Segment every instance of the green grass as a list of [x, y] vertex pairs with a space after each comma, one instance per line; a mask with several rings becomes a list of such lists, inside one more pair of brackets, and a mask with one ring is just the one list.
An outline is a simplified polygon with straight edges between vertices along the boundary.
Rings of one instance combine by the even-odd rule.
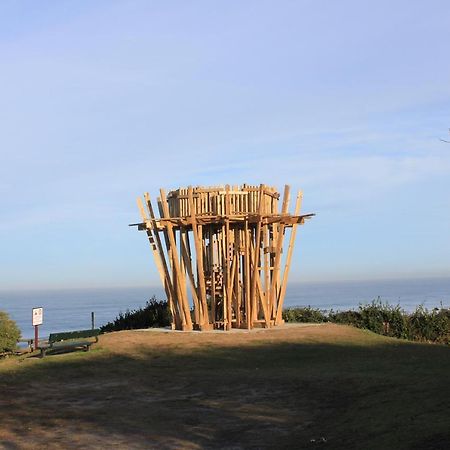
[[[450, 439], [448, 410], [450, 361], [449, 349], [443, 346], [413, 343], [382, 337], [366, 331], [334, 326], [323, 325], [323, 336], [314, 336], [308, 339], [272, 339], [263, 334], [259, 340], [233, 346], [201, 344], [199, 348], [191, 349], [179, 345], [157, 346], [147, 345], [131, 352], [114, 353], [107, 348], [50, 357], [40, 360], [14, 360], [0, 363], [0, 402], [8, 402], [9, 408], [0, 407], [0, 444], [25, 446], [31, 436], [47, 448], [63, 448], [71, 438], [76, 445], [102, 448], [107, 443], [134, 448], [297, 448], [362, 449], [449, 449]], [[349, 330], [351, 339], [331, 335], [330, 329]], [[8, 428], [23, 431], [20, 438], [8, 433]]]

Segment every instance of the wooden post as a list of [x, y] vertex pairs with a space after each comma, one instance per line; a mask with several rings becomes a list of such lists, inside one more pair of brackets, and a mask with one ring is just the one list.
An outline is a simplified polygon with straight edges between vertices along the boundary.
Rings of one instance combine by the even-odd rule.
[[174, 308], [173, 301], [174, 303], [174, 294], [170, 274], [165, 259], [164, 253], [158, 232], [154, 214], [149, 195], [147, 192], [144, 196], [150, 216], [150, 221], [147, 221], [147, 217], [142, 202], [141, 198], [138, 198], [137, 203], [143, 220], [146, 224], [146, 231], [160, 278], [163, 284], [172, 318], [172, 328], [177, 328], [180, 324], [179, 318]]
[[180, 239], [181, 248], [181, 252], [183, 259], [185, 268], [187, 272], [190, 283], [192, 296], [194, 305], [194, 319], [197, 326], [204, 322], [201, 308], [199, 304], [197, 289], [193, 272], [192, 265], [191, 257], [189, 248], [188, 233], [185, 229], [182, 229]]
[[[281, 221], [278, 228], [277, 241], [275, 251], [275, 258], [272, 278], [271, 293], [272, 300], [275, 302], [277, 299], [277, 294], [280, 266], [282, 246], [284, 237], [284, 225]], [[290, 192], [290, 187], [286, 184], [284, 192], [282, 210], [282, 216], [287, 214], [289, 204]], [[279, 306], [277, 302], [276, 307], [276, 318], [278, 315], [278, 310]]]
[[236, 299], [236, 327], [240, 329], [241, 323], [241, 309], [242, 293], [240, 277], [241, 269], [241, 253], [240, 249], [241, 245], [240, 237], [241, 231], [238, 227], [234, 230], [235, 236], [235, 243], [236, 265], [234, 287]]
[[245, 281], [245, 304], [246, 326], [247, 330], [252, 328], [251, 298], [250, 273], [250, 232], [248, 226], [248, 217], [245, 222], [244, 229], [244, 249], [245, 271], [244, 279]]
[[255, 239], [255, 243], [253, 255], [253, 272], [251, 288], [252, 315], [252, 321], [256, 321], [257, 319], [256, 282], [260, 279], [259, 266], [260, 254], [261, 248], [261, 228], [263, 208], [263, 197], [264, 185], [261, 183], [259, 191], [260, 200], [258, 210], [258, 222], [256, 226]]
[[[185, 330], [192, 330], [192, 322], [190, 314], [190, 310], [188, 300], [185, 296], [183, 288], [181, 286], [183, 279], [179, 262], [179, 258], [175, 240], [173, 226], [170, 220], [166, 220], [166, 224], [167, 234], [170, 246], [168, 250], [171, 250], [174, 267], [174, 279], [176, 280], [178, 297], [184, 314], [184, 318], [183, 325]], [[165, 218], [168, 219], [170, 218], [168, 210], [166, 197], [163, 189], [160, 189], [161, 203], [162, 210]]]
[[193, 190], [191, 186], [188, 189], [189, 204], [191, 213], [191, 220], [193, 232], [193, 236], [196, 252], [197, 262], [198, 282], [200, 298], [200, 302], [202, 306], [203, 313], [202, 316], [203, 322], [200, 326], [204, 328], [209, 328], [208, 314], [207, 313], [208, 309], [206, 299], [206, 290], [204, 274], [203, 259], [203, 251], [201, 239], [198, 234], [202, 232], [201, 226], [198, 226], [197, 223], [196, 215], [193, 197]]
[[[282, 311], [284, 300], [291, 261], [295, 240], [296, 235], [297, 223], [292, 224], [292, 229], [288, 249], [280, 292], [278, 300], [278, 307], [276, 319], [276, 325], [280, 324], [282, 320]], [[295, 210], [294, 214], [297, 216], [300, 212], [303, 195], [301, 191], [299, 191], [297, 196]]]

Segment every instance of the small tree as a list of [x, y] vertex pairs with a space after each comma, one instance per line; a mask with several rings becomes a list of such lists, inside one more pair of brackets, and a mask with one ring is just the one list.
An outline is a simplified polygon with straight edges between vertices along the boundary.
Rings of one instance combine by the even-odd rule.
[[20, 331], [18, 327], [15, 322], [9, 316], [6, 312], [0, 311], [0, 353], [14, 351], [16, 348], [17, 342], [21, 335]]

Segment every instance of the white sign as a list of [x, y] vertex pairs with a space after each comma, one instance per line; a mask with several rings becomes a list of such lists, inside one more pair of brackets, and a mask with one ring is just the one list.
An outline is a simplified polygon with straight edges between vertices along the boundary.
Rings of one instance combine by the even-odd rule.
[[43, 322], [43, 308], [41, 307], [37, 308], [33, 308], [32, 313], [32, 325], [34, 326], [41, 325]]

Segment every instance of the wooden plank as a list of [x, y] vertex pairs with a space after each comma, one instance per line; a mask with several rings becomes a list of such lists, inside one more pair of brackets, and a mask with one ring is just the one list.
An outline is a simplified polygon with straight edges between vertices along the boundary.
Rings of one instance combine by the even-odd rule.
[[261, 184], [259, 193], [261, 201], [259, 203], [258, 210], [258, 214], [260, 219], [257, 224], [255, 234], [255, 242], [253, 256], [253, 271], [251, 287], [252, 316], [252, 320], [255, 321], [257, 318], [256, 283], [257, 278], [260, 279], [259, 266], [261, 246], [261, 217], [263, 213], [263, 207], [262, 194], [265, 186]]
[[[177, 239], [177, 234], [174, 230], [174, 236], [175, 244], [177, 247], [177, 252], [179, 255], [179, 267], [180, 265], [179, 281], [180, 289], [182, 290], [183, 298], [187, 299], [189, 304], [188, 294], [187, 290], [186, 271], [184, 264], [184, 259], [182, 256], [181, 251], [182, 245], [181, 247], [181, 242], [179, 243]], [[180, 228], [180, 235], [183, 228]], [[181, 235], [180, 237], [180, 242], [181, 240]]]
[[[175, 267], [174, 262], [174, 254], [169, 239], [167, 223], [171, 224], [171, 222], [161, 222], [161, 219], [159, 219], [160, 225], [165, 224], [162, 226], [160, 226], [159, 230], [162, 231], [164, 237], [164, 241], [166, 248], [167, 256], [169, 261], [171, 272], [174, 297], [174, 308], [177, 312], [179, 316], [180, 320], [180, 325], [176, 329], [183, 329], [186, 324], [185, 317], [185, 313], [181, 301], [181, 294], [179, 290], [179, 285]], [[158, 197], [157, 200], [158, 209], [160, 217], [164, 217], [164, 213], [160, 197]]]
[[[205, 305], [200, 300], [200, 304], [203, 312], [204, 319], [201, 330], [211, 329], [209, 309], [208, 305], [206, 301], [207, 297], [206, 290], [205, 266], [205, 262], [207, 259], [206, 236], [204, 236], [204, 227], [199, 225], [197, 229], [198, 231], [198, 236], [201, 246], [202, 251], [201, 253], [202, 257], [203, 269], [203, 286], [201, 287], [199, 286], [198, 292], [203, 291], [205, 299]], [[199, 280], [198, 267], [198, 256], [197, 259], [197, 280]]]
[[[293, 251], [296, 237], [297, 224], [294, 224], [292, 228], [286, 259], [284, 271], [282, 280], [281, 285], [279, 297], [277, 302], [278, 306], [275, 325], [281, 324], [282, 318], [282, 312], [287, 284], [291, 261]], [[303, 197], [302, 191], [299, 191], [297, 196], [295, 210], [294, 214], [298, 215], [300, 211]]]
[[193, 234], [194, 243], [196, 251], [197, 270], [200, 301], [202, 307], [203, 315], [203, 322], [200, 326], [209, 326], [208, 314], [207, 313], [208, 309], [206, 299], [206, 288], [204, 275], [203, 258], [203, 252], [202, 243], [199, 236], [199, 233], [202, 233], [202, 226], [197, 226], [196, 216], [194, 206], [193, 191], [192, 186], [188, 188], [189, 203], [191, 210], [191, 216], [190, 216], [192, 224]]
[[196, 324], [198, 325], [204, 321], [202, 315], [201, 306], [200, 308], [197, 292], [197, 288], [193, 272], [191, 256], [189, 243], [188, 236], [188, 232], [185, 230], [181, 230], [180, 242], [181, 248], [181, 253], [184, 261], [184, 265], [186, 269], [190, 283], [191, 290], [191, 294], [193, 299], [194, 307], [194, 319]]
[[[266, 327], [269, 327], [270, 321], [267, 308], [266, 307], [264, 302], [264, 298], [259, 273], [258, 276], [255, 278], [256, 282], [256, 291], [255, 296], [261, 301], [257, 303], [260, 304], [263, 312], [264, 320], [266, 324]], [[253, 320], [252, 318], [253, 323], [258, 321], [258, 319], [257, 315], [253, 315]], [[252, 254], [254, 251], [254, 246], [252, 242], [251, 247]], [[254, 268], [253, 264], [250, 269]]]
[[214, 231], [212, 226], [210, 226], [208, 232], [210, 243], [210, 265], [211, 287], [211, 295], [210, 293], [211, 301], [211, 321], [214, 323], [216, 320], [216, 302], [215, 279], [215, 252], [216, 248]]
[[[173, 259], [174, 267], [174, 279], [176, 283], [177, 290], [184, 315], [184, 330], [191, 330], [193, 328], [188, 299], [185, 297], [185, 293], [181, 285], [183, 281], [183, 275], [181, 271], [178, 254], [173, 227], [169, 222], [167, 225], [167, 234]], [[160, 193], [161, 199], [160, 203], [164, 216], [168, 217], [169, 214], [166, 196], [164, 190], [160, 188]]]
[[246, 220], [244, 227], [244, 250], [245, 272], [244, 278], [245, 288], [245, 306], [246, 328], [251, 330], [252, 326], [251, 318], [252, 318], [251, 312], [251, 308], [250, 275], [250, 232], [248, 227], [248, 223]]
[[[225, 225], [223, 229], [224, 234], [225, 254], [224, 262], [225, 264], [225, 276], [224, 278], [226, 295], [223, 297], [227, 299], [224, 303], [224, 314], [226, 310], [227, 319], [226, 324], [226, 329], [231, 330], [232, 309], [231, 304], [232, 299], [231, 292], [231, 283], [232, 277], [230, 271], [230, 253], [231, 241], [229, 221], [227, 218], [225, 221]], [[225, 214], [227, 217], [230, 215], [231, 211], [230, 186], [226, 184], [225, 203]]]
[[267, 250], [269, 242], [269, 233], [268, 226], [264, 225], [262, 229], [263, 236], [263, 240], [264, 274], [264, 288], [265, 302], [267, 306], [269, 312], [271, 311], [270, 306], [270, 275], [269, 254]]
[[[277, 293], [279, 282], [279, 277], [281, 257], [281, 253], [284, 236], [284, 225], [280, 223], [277, 231], [275, 257], [273, 265], [274, 269], [273, 270], [271, 284], [271, 297], [274, 304], [275, 309], [275, 318], [277, 314], [278, 304], [275, 305], [277, 298]], [[288, 210], [290, 195], [290, 188], [287, 184], [284, 191], [282, 209], [282, 214], [287, 214]]]
[[227, 289], [228, 281], [228, 266], [226, 234], [225, 225], [222, 225], [220, 236], [221, 240], [221, 254], [220, 252], [221, 257], [222, 279], [222, 312], [224, 325], [224, 329], [227, 329], [228, 325], [228, 309], [227, 305], [228, 301], [228, 293]]
[[176, 294], [173, 285], [169, 269], [165, 257], [164, 250], [158, 230], [156, 226], [156, 219], [150, 197], [148, 193], [145, 193], [144, 196], [147, 208], [150, 218], [149, 225], [151, 228], [155, 240], [159, 258], [164, 274], [164, 287], [168, 296], [169, 307], [173, 320], [173, 324], [177, 329], [181, 329], [181, 318], [178, 311], [176, 303]]
[[[164, 274], [162, 270], [161, 262], [158, 254], [154, 238], [153, 239], [152, 230], [149, 228], [146, 229], [152, 252], [155, 258], [155, 263], [156, 263], [161, 280], [164, 285]], [[137, 199], [137, 204], [142, 218], [145, 223], [148, 220], [146, 214], [143, 204], [142, 200], [139, 196]]]
[[276, 239], [276, 234], [275, 225], [272, 224], [268, 226], [269, 240], [267, 249], [269, 257], [269, 268], [268, 266], [269, 271], [270, 281], [268, 291], [269, 312], [271, 310], [271, 319], [276, 318], [275, 303], [272, 293], [272, 288], [273, 270], [275, 259], [275, 253], [270, 252], [270, 248], [274, 248], [274, 243]]
[[234, 281], [234, 287], [236, 302], [235, 312], [236, 314], [236, 327], [240, 329], [241, 323], [241, 310], [242, 292], [240, 279], [240, 275], [241, 269], [240, 270], [241, 262], [240, 248], [241, 242], [240, 240], [241, 230], [237, 228], [234, 230], [235, 236], [234, 240], [235, 244], [236, 266]]

